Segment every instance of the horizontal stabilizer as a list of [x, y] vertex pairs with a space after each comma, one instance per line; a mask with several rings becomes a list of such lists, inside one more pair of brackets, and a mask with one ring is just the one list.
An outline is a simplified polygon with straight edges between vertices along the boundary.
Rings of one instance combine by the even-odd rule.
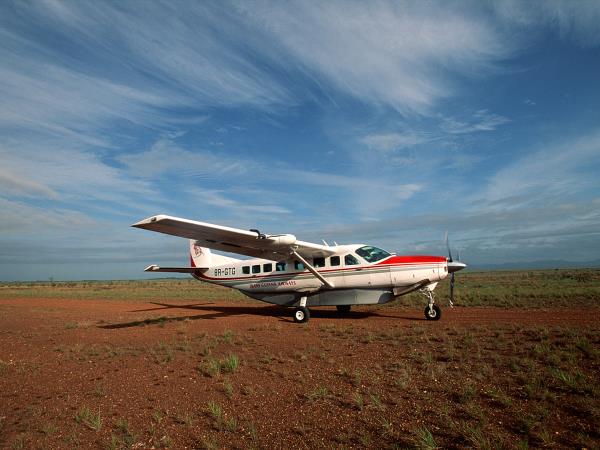
[[149, 265], [144, 271], [151, 272], [164, 272], [187, 273], [197, 273], [208, 268], [196, 267], [160, 267], [157, 265]]

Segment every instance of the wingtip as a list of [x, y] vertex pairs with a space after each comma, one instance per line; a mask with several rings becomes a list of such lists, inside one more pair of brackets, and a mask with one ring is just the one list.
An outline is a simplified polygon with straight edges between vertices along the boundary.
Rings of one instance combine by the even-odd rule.
[[155, 215], [142, 220], [131, 225], [131, 227], [144, 228], [148, 225], [155, 222], [160, 220], [166, 216], [162, 215]]
[[142, 225], [147, 221], [143, 220], [138, 222], [137, 222], [130, 225], [130, 227], [135, 227], [139, 228], [143, 226]]

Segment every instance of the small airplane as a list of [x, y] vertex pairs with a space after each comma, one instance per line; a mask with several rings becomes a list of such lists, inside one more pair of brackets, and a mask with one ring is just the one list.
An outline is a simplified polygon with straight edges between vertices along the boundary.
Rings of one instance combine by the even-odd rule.
[[[269, 303], [295, 308], [293, 316], [295, 323], [307, 322], [311, 316], [308, 306], [335, 306], [340, 313], [348, 313], [353, 305], [384, 304], [418, 289], [429, 299], [424, 313], [427, 320], [440, 320], [441, 310], [435, 303], [434, 290], [439, 281], [451, 273], [451, 307], [455, 272], [465, 268], [466, 264], [453, 260], [448, 245], [449, 257], [435, 256], [398, 256], [376, 247], [361, 244], [339, 245], [318, 244], [301, 241], [291, 234], [263, 234], [258, 229], [245, 230], [164, 215], [156, 215], [133, 224], [134, 227], [190, 239], [190, 267], [160, 267], [152, 264], [144, 270], [150, 272], [165, 272], [188, 273], [198, 280], [237, 289], [249, 297]], [[240, 259], [212, 253], [210, 249], [248, 256], [254, 259]]]

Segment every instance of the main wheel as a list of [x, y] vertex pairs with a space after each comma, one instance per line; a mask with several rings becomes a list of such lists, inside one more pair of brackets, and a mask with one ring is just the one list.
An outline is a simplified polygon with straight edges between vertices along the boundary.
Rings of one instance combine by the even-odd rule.
[[439, 320], [441, 317], [441, 310], [437, 305], [433, 305], [431, 310], [428, 305], [424, 310], [425, 316], [427, 320]]
[[343, 314], [349, 313], [351, 309], [351, 305], [337, 305], [336, 307], [338, 313]]
[[308, 309], [309, 308], [304, 307], [300, 307], [296, 308], [294, 312], [294, 321], [297, 323], [304, 323], [308, 321], [310, 317], [310, 313]]

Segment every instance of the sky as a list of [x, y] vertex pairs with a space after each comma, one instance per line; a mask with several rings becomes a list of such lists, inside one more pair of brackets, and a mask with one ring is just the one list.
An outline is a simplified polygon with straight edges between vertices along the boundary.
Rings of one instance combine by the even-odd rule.
[[272, 233], [294, 233], [301, 241], [373, 244], [400, 254], [447, 254], [443, 236], [448, 232], [451, 246], [471, 267], [553, 260], [584, 263], [600, 259], [600, 4], [596, 1], [515, 0], [438, 2], [288, 1], [11, 1], [0, 1], [0, 280], [142, 279], [147, 264], [187, 265], [187, 240], [132, 228], [130, 224], [158, 213]]

